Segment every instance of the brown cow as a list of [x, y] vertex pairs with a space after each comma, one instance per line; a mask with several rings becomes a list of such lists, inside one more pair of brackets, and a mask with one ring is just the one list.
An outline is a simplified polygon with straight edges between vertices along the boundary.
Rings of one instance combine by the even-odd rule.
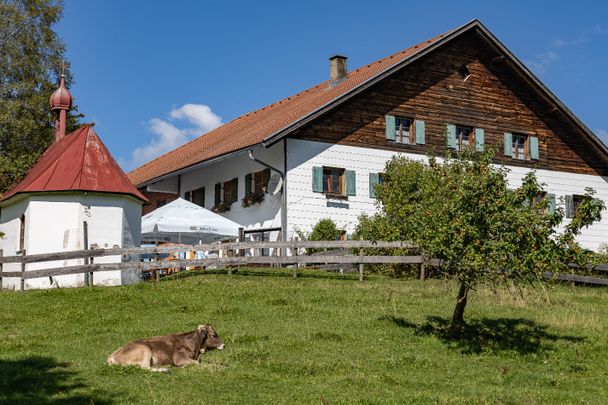
[[198, 364], [200, 355], [210, 349], [223, 349], [224, 345], [212, 325], [199, 325], [197, 329], [186, 333], [155, 337], [133, 341], [126, 344], [110, 355], [108, 359], [108, 365], [135, 365], [152, 371], [169, 372], [169, 368], [155, 367], [171, 365], [181, 367], [192, 364]]

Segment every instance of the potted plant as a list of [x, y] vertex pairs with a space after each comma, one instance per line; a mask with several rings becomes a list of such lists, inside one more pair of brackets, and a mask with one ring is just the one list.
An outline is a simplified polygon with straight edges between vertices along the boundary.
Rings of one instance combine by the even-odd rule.
[[230, 210], [231, 205], [223, 202], [220, 202], [211, 208], [211, 211], [215, 213], [222, 213], [226, 212]]
[[251, 194], [245, 196], [241, 201], [241, 205], [244, 209], [245, 208], [258, 204], [264, 201], [265, 196], [265, 192], [260, 192], [258, 193], [249, 193]]

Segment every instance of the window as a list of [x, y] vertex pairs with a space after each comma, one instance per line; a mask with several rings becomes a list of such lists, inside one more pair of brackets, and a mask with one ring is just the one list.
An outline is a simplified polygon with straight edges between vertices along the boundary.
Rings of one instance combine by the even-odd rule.
[[416, 139], [414, 133], [413, 120], [408, 118], [399, 117], [395, 117], [395, 142], [406, 144], [416, 144]]
[[385, 180], [385, 174], [383, 173], [378, 173], [370, 172], [369, 175], [369, 197], [372, 198], [377, 198], [376, 191], [376, 186], [380, 184], [383, 184]]
[[25, 247], [25, 215], [20, 216], [20, 227], [19, 246], [19, 251], [22, 252]]
[[520, 160], [529, 160], [529, 147], [528, 136], [523, 134], [512, 133], [512, 158]]
[[323, 193], [327, 194], [340, 195], [345, 195], [344, 188], [344, 177], [345, 171], [344, 169], [327, 167], [323, 167]]
[[[533, 199], [533, 206], [538, 204], [544, 201], [547, 197], [547, 193], [543, 191], [544, 192], [539, 192]], [[541, 213], [545, 213], [545, 209], [543, 209], [542, 208]]]
[[252, 194], [261, 194], [265, 192], [267, 187], [270, 176], [270, 169], [266, 169], [264, 170], [248, 174], [245, 178], [245, 195], [248, 196]]
[[202, 207], [206, 206], [205, 205], [205, 189], [206, 188], [202, 187], [195, 190], [192, 190], [190, 196], [191, 197], [190, 201]]
[[474, 145], [474, 141], [473, 128], [466, 126], [460, 126], [456, 125], [456, 141], [458, 150], [462, 150], [467, 147], [470, 147]]
[[222, 183], [217, 183], [215, 186], [215, 197], [214, 202], [216, 206], [222, 203], [229, 205], [237, 201], [238, 197], [238, 177], [233, 179]]
[[193, 190], [185, 192], [184, 198], [189, 201], [190, 201], [202, 207], [206, 206], [205, 205], [205, 189], [206, 188], [202, 187], [195, 190]]
[[312, 166], [312, 192], [325, 194], [329, 198], [337, 196], [344, 198], [357, 195], [357, 190], [356, 171], [352, 170], [347, 170], [340, 168], [321, 166]]
[[229, 204], [236, 202], [238, 198], [237, 194], [238, 190], [237, 191], [238, 185], [238, 179], [234, 179], [223, 183], [223, 202]]
[[573, 199], [573, 206], [572, 204], [573, 209], [573, 213], [575, 216], [584, 198], [584, 196], [580, 195], [573, 195], [572, 201]]

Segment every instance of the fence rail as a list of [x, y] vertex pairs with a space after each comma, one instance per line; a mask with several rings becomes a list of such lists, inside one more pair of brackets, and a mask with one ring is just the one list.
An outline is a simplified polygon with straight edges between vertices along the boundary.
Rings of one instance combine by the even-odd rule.
[[[424, 278], [425, 266], [442, 266], [438, 259], [429, 259], [419, 255], [400, 255], [364, 254], [364, 249], [397, 249], [404, 253], [417, 248], [413, 244], [401, 241], [303, 241], [293, 240], [288, 242], [237, 242], [233, 243], [147, 247], [131, 248], [92, 249], [27, 255], [22, 251], [20, 255], [3, 256], [0, 250], [0, 287], [3, 276], [21, 278], [22, 291], [25, 280], [46, 277], [50, 277], [85, 273], [91, 277], [94, 272], [125, 270], [136, 270], [142, 272], [154, 271], [158, 280], [160, 270], [172, 268], [254, 265], [281, 266], [293, 266], [293, 276], [297, 276], [298, 267], [308, 265], [349, 266], [358, 265], [359, 277], [363, 282], [363, 264], [417, 264], [421, 266], [421, 278]], [[189, 259], [145, 261], [140, 260], [140, 255], [162, 255], [192, 250], [224, 253], [223, 257], [210, 257], [199, 259]], [[555, 275], [550, 273], [544, 273], [546, 278], [603, 285], [608, 285], [608, 279], [588, 275], [566, 274]], [[24, 271], [26, 264], [75, 259], [85, 259], [83, 264]], [[93, 257], [121, 256], [121, 263], [93, 263]], [[277, 249], [276, 254], [269, 256], [246, 256], [246, 251], [251, 250], [259, 252], [263, 249]], [[21, 264], [21, 271], [4, 271], [3, 264], [17, 263]], [[592, 268], [598, 271], [608, 271], [608, 264], [603, 264]], [[316, 253], [304, 255], [301, 249], [317, 249]]]
[[289, 242], [261, 242], [239, 242], [219, 244], [182, 245], [176, 246], [164, 246], [102, 249], [96, 248], [75, 251], [34, 254], [25, 256], [19, 255], [0, 257], [0, 263], [4, 264], [11, 263], [35, 263], [48, 261], [78, 259], [96, 257], [125, 255], [162, 254], [178, 253], [185, 251], [203, 251], [265, 249], [271, 248], [284, 249], [297, 249], [308, 248], [321, 249], [342, 248], [346, 249], [357, 248], [395, 248], [412, 249], [416, 247], [408, 242], [366, 241], [298, 241], [294, 240]]

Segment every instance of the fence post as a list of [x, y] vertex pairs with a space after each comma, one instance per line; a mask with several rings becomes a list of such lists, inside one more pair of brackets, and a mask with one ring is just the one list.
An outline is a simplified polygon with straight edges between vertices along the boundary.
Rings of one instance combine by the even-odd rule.
[[[363, 263], [359, 263], [359, 281], [362, 282], [364, 281], [364, 265]], [[360, 247], [359, 250], [359, 256], [362, 257], [363, 255], [363, 248]], [[360, 241], [362, 241], [364, 237], [360, 237]]]
[[[83, 244], [84, 249], [89, 249], [88, 236], [88, 225], [87, 221], [83, 221]], [[91, 286], [92, 284], [89, 278], [91, 273], [85, 272], [83, 276], [84, 276], [84, 282], [85, 286]], [[84, 258], [84, 265], [85, 265], [89, 264], [89, 260], [88, 258]]]
[[25, 287], [25, 280], [24, 276], [26, 264], [25, 266], [25, 260], [24, 258], [26, 254], [26, 251], [24, 247], [21, 252], [22, 257], [21, 260], [21, 267], [20, 286], [20, 291], [23, 292]]
[[426, 259], [423, 255], [422, 257], [422, 261], [420, 269], [420, 280], [424, 281], [426, 278]]
[[[298, 255], [298, 250], [296, 246], [295, 245], [296, 240], [297, 242], [297, 238], [294, 238], [292, 235], [291, 244], [291, 252], [293, 256], [297, 259]], [[298, 265], [297, 261], [295, 262], [293, 266], [293, 277], [296, 278], [297, 278]]]
[[[0, 262], [0, 292], [3, 288], [3, 273], [2, 275], [3, 269], [3, 263]], [[3, 257], [3, 251], [4, 250], [0, 249], [0, 258]]]
[[[158, 268], [154, 271], [155, 281], [158, 282], [160, 281], [160, 268]], [[159, 253], [156, 253], [155, 256], [155, 260], [156, 262], [160, 261], [160, 257]], [[157, 245], [158, 247], [158, 244]]]
[[[89, 285], [91, 288], [94, 284], [94, 281], [93, 276], [94, 278], [94, 273], [95, 272], [91, 271], [88, 273]], [[93, 264], [94, 262], [94, 257], [92, 256], [88, 258], [88, 262], [89, 264]]]

